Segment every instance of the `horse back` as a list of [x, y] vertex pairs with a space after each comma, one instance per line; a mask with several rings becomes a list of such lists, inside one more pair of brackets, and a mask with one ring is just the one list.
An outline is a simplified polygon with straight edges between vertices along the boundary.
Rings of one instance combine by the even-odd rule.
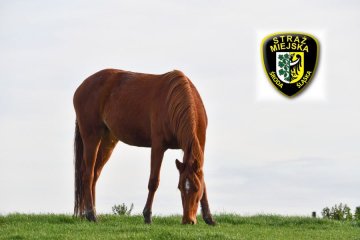
[[150, 147], [154, 144], [164, 144], [168, 148], [180, 148], [176, 134], [171, 127], [169, 116], [168, 105], [169, 92], [172, 84], [177, 81], [189, 81], [191, 86], [191, 93], [196, 105], [197, 111], [197, 122], [199, 125], [199, 134], [203, 135], [206, 128], [206, 114], [200, 96], [191, 82], [184, 74], [177, 70], [164, 74], [160, 75], [137, 73], [113, 69], [107, 69], [98, 72], [86, 79], [78, 88], [74, 96], [74, 104], [77, 116], [77, 120], [91, 126], [87, 126], [87, 128], [108, 128], [117, 138], [117, 139], [130, 145]]

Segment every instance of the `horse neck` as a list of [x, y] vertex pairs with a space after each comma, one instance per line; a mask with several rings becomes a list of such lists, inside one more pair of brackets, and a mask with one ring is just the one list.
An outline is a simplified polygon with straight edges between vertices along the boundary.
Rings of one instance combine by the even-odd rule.
[[197, 137], [195, 135], [190, 144], [189, 145], [185, 147], [183, 147], [184, 155], [184, 162], [186, 165], [190, 165], [191, 164], [195, 161], [197, 161], [199, 165], [202, 169], [203, 163], [203, 158], [204, 160], [203, 154], [204, 156], [204, 150], [202, 146], [200, 144]]
[[192, 158], [199, 162], [201, 167], [203, 160], [203, 148], [200, 144], [197, 135], [199, 115], [198, 117], [198, 109], [194, 98], [196, 95], [192, 89], [190, 81], [184, 74], [178, 71], [174, 71], [168, 74], [169, 82], [169, 88], [166, 100], [167, 104], [170, 127], [175, 135], [180, 146], [183, 150], [185, 154], [184, 157], [184, 161], [192, 161]]

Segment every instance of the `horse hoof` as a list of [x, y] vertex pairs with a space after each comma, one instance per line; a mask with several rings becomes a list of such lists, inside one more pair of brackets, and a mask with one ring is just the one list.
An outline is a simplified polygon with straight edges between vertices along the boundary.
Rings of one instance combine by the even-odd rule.
[[144, 219], [144, 223], [147, 224], [151, 224], [152, 223], [152, 219], [150, 218], [146, 218], [146, 216]]
[[152, 222], [152, 214], [151, 210], [145, 209], [143, 210], [144, 222], [146, 224], [151, 224]]
[[205, 223], [209, 225], [214, 226], [216, 225], [216, 223], [211, 216], [209, 217], [205, 217], [204, 219]]
[[93, 222], [97, 222], [96, 215], [95, 217], [94, 211], [89, 211], [85, 213], [85, 216], [88, 221]]

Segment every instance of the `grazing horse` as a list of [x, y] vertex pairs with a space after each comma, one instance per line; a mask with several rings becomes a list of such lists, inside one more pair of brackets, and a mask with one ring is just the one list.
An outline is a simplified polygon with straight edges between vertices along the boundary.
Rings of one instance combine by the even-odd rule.
[[175, 161], [180, 174], [178, 186], [181, 193], [183, 209], [182, 224], [195, 224], [197, 209], [200, 201], [204, 221], [211, 225], [215, 224], [209, 208], [203, 172], [204, 152], [207, 122], [206, 112], [199, 94], [190, 80], [181, 72], [176, 70], [160, 75], [138, 73], [113, 69], [104, 69], [87, 78], [76, 90], [73, 100], [76, 116], [74, 151], [75, 155], [75, 199], [74, 216], [86, 217], [90, 221], [96, 221], [95, 202], [95, 186], [101, 172], [118, 141], [134, 146], [145, 147], [151, 147], [151, 166], [148, 187], [148, 195], [143, 214], [145, 223], [151, 223], [153, 197], [159, 185], [159, 175], [164, 153], [168, 149], [182, 149], [184, 153], [183, 161]]

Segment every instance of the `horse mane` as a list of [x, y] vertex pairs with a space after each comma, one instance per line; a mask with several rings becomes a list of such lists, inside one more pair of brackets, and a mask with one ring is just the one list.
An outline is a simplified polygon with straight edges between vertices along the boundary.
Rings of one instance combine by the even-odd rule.
[[170, 127], [173, 132], [174, 133], [181, 148], [186, 153], [191, 153], [196, 161], [200, 162], [199, 166], [202, 166], [203, 160], [203, 151], [200, 145], [197, 135], [197, 119], [198, 119], [194, 97], [190, 81], [181, 71], [175, 70], [164, 75], [169, 78], [169, 89], [166, 100], [168, 108]]

